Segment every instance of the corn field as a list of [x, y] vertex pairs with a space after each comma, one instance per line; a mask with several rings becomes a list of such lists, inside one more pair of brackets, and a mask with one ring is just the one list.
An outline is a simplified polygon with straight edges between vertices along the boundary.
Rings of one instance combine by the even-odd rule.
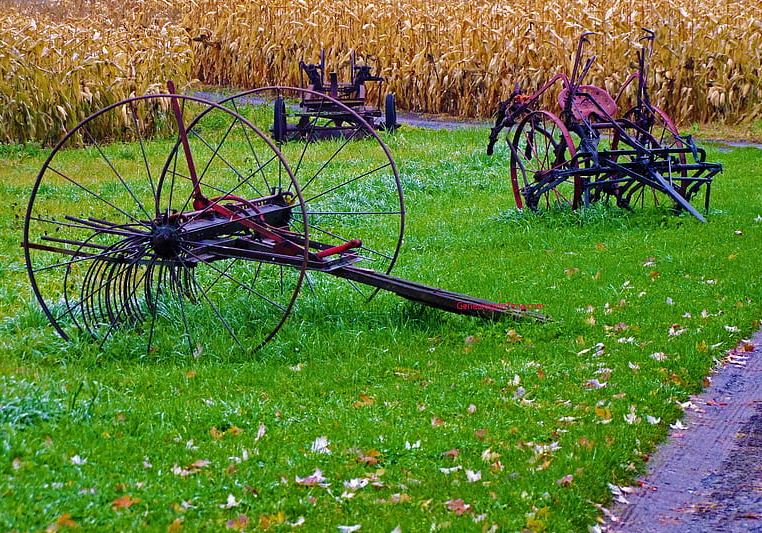
[[[596, 31], [590, 51], [598, 57], [586, 80], [614, 92], [636, 66], [635, 51], [644, 26], [657, 32], [650, 87], [653, 102], [673, 115], [680, 122], [742, 122], [762, 119], [762, 7], [754, 1], [708, 0], [670, 0], [603, 2], [584, 0], [517, 0], [500, 4], [487, 0], [340, 0], [332, 3], [313, 0], [195, 0], [174, 5], [162, 0], [79, 0], [41, 2], [35, 28], [30, 27], [31, 15], [4, 14], [1, 68], [4, 75], [2, 140], [53, 138], [76, 117], [119, 96], [148, 91], [171, 76], [181, 83], [193, 77], [206, 84], [247, 88], [268, 84], [301, 84], [298, 61], [316, 62], [321, 48], [325, 48], [329, 65], [345, 70], [351, 48], [380, 67], [400, 107], [417, 111], [468, 116], [489, 116], [498, 100], [508, 95], [517, 81], [527, 92], [535, 89], [559, 70], [570, 71], [575, 42], [582, 30]], [[124, 22], [124, 12], [137, 13]]]
[[[61, 13], [47, 13], [41, 5], [37, 13], [20, 7], [4, 5], [0, 19], [0, 73], [0, 143], [19, 143], [34, 141], [49, 145], [56, 142], [65, 132], [94, 111], [132, 95], [161, 92], [167, 79], [174, 79], [179, 87], [191, 80], [193, 53], [185, 31], [169, 21], [144, 24], [139, 20], [111, 13], [116, 18], [93, 17], [87, 18], [61, 17]], [[110, 131], [92, 131], [91, 136], [107, 137]], [[103, 128], [119, 127], [116, 123]]]

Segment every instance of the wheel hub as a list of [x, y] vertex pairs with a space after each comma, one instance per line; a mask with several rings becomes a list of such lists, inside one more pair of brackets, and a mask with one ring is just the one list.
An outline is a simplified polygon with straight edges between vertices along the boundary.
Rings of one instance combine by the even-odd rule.
[[164, 259], [176, 258], [180, 250], [180, 242], [179, 233], [177, 227], [172, 225], [159, 225], [153, 229], [151, 240], [151, 246], [158, 256]]

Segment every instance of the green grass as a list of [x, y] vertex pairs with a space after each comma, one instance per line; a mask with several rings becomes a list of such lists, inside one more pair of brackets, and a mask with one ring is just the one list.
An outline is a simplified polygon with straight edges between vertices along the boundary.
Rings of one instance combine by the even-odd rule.
[[[503, 302], [541, 304], [553, 323], [488, 322], [432, 311], [384, 293], [366, 305], [342, 282], [321, 281], [314, 294], [305, 289], [291, 318], [272, 343], [259, 353], [209, 349], [194, 358], [178, 340], [176, 347], [149, 354], [126, 332], [102, 349], [83, 338], [66, 343], [57, 337], [31, 298], [19, 243], [27, 195], [47, 150], [3, 149], [0, 170], [1, 205], [0, 324], [0, 530], [40, 531], [66, 514], [85, 530], [165, 530], [178, 520], [186, 530], [225, 530], [228, 521], [246, 514], [250, 530], [283, 521], [278, 530], [304, 516], [304, 530], [336, 530], [336, 526], [362, 524], [362, 531], [477, 530], [497, 523], [504, 530], [584, 531], [600, 514], [593, 504], [610, 502], [608, 483], [629, 484], [681, 412], [677, 403], [699, 389], [716, 358], [757, 327], [761, 309], [759, 251], [762, 246], [762, 158], [758, 149], [709, 150], [709, 159], [722, 161], [726, 172], [717, 178], [708, 224], [656, 210], [628, 212], [602, 206], [579, 213], [522, 214], [513, 210], [505, 152], [491, 158], [484, 155], [485, 130], [431, 131], [404, 129], [388, 140], [401, 170], [409, 216], [398, 276]], [[331, 486], [299, 486], [294, 478], [310, 475], [319, 467]], [[342, 499], [345, 480], [368, 477], [377, 481]], [[461, 516], [447, 508], [446, 501], [461, 499], [473, 507]], [[331, 454], [310, 452], [314, 440], [327, 436]], [[187, 476], [175, 474], [198, 460], [210, 463]], [[111, 504], [129, 495], [134, 503], [123, 509]], [[70, 154], [75, 164], [88, 162], [85, 151]], [[585, 384], [596, 378], [607, 387], [594, 390]], [[465, 471], [481, 472], [481, 479], [470, 483]], [[231, 493], [240, 505], [222, 509]], [[686, 331], [676, 336], [668, 334], [675, 323]]]

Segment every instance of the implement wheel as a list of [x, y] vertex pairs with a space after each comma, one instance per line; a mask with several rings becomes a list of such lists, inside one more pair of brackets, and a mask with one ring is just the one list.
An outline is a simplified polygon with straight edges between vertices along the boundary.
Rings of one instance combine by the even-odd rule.
[[[287, 141], [274, 135], [279, 151], [289, 163], [295, 179], [300, 183], [306, 206], [305, 212], [312, 240], [331, 246], [338, 246], [355, 239], [362, 240], [362, 246], [355, 251], [363, 258], [358, 266], [389, 274], [396, 262], [402, 243], [405, 215], [402, 187], [396, 165], [388, 148], [371, 125], [356, 112], [335, 98], [306, 89], [280, 86], [253, 89], [221, 100], [219, 104], [243, 115], [254, 124], [264, 129], [272, 127], [272, 107], [283, 101]], [[372, 298], [379, 290], [350, 281], [351, 286], [366, 299]], [[311, 106], [311, 118], [306, 118], [300, 102], [321, 102]], [[295, 213], [293, 224], [301, 227]]]
[[[281, 212], [280, 219], [306, 218], [304, 199], [290, 167], [269, 136], [234, 111], [202, 99], [179, 95], [152, 95], [128, 99], [96, 112], [66, 134], [46, 160], [34, 184], [25, 219], [24, 244], [27, 268], [35, 296], [52, 325], [64, 339], [87, 334], [135, 355], [184, 351], [199, 355], [209, 346], [216, 355], [230, 351], [247, 353], [269, 341], [287, 319], [299, 292], [306, 269], [308, 238], [306, 225], [297, 230], [305, 252], [286, 269], [267, 263], [247, 262], [208, 253], [188, 235], [196, 222], [209, 217], [209, 210], [197, 204], [190, 175], [197, 174], [199, 190], [209, 199], [231, 196], [254, 198], [269, 195], [273, 186], [288, 192], [289, 203]], [[245, 227], [230, 228], [230, 240], [248, 235]]]
[[522, 210], [524, 203], [532, 210], [579, 207], [582, 195], [582, 178], [573, 174], [577, 169], [576, 152], [571, 136], [561, 120], [553, 114], [545, 111], [534, 111], [529, 114], [519, 123], [509, 147], [511, 154], [510, 163], [512, 188], [517, 207]]

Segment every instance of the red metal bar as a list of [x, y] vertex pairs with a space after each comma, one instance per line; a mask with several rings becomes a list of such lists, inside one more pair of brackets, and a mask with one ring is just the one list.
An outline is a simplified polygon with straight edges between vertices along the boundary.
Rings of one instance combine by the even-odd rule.
[[[202, 209], [209, 204], [209, 200], [202, 194], [196, 171], [195, 166], [184, 123], [181, 110], [176, 98], [171, 98], [171, 105], [175, 116], [178, 129], [178, 134], [183, 148], [187, 163], [190, 177], [193, 184], [193, 205], [195, 209]], [[167, 81], [169, 94], [177, 94], [175, 86], [172, 80]]]
[[341, 245], [336, 246], [322, 250], [314, 255], [321, 259], [333, 255], [340, 254], [346, 251], [354, 248], [358, 248], [362, 246], [362, 241], [358, 239], [352, 239]]

